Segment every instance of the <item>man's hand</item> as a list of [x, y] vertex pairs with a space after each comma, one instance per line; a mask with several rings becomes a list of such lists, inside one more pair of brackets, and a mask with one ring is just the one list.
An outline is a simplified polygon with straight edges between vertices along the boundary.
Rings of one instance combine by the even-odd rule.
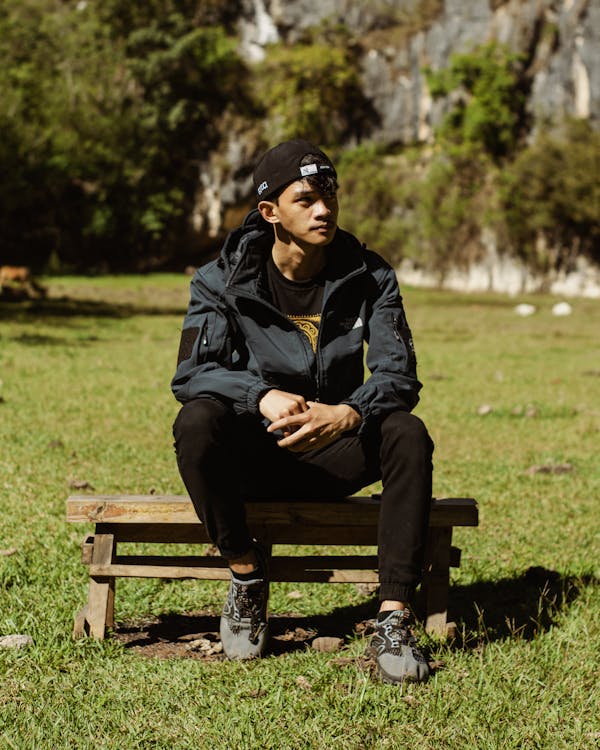
[[[298, 415], [308, 410], [308, 406], [304, 398], [299, 395], [286, 392], [276, 389], [271, 389], [260, 400], [258, 406], [260, 413], [272, 423], [293, 415]], [[291, 435], [294, 430], [290, 427], [283, 429], [285, 436]]]
[[308, 401], [306, 410], [299, 411], [276, 420], [267, 428], [269, 432], [282, 430], [285, 437], [277, 442], [279, 446], [295, 452], [305, 452], [321, 448], [333, 442], [345, 432], [358, 426], [361, 421], [361, 417], [356, 410], [347, 404], [331, 405]]

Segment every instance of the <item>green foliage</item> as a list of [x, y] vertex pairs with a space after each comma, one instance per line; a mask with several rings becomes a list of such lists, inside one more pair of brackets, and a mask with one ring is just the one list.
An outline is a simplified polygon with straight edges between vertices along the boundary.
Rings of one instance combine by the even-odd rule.
[[[0, 221], [6, 256], [17, 260], [22, 253], [39, 265], [53, 254], [64, 262], [85, 266], [149, 266], [171, 256], [185, 228], [197, 179], [197, 159], [219, 144], [219, 117], [233, 97], [242, 112], [248, 99], [243, 94], [244, 72], [232, 42], [221, 27], [201, 27], [193, 14], [177, 11], [177, 4], [112, 1], [104, 4], [53, 4], [29, 0], [7, 0], [0, 15], [0, 96], [6, 104], [0, 116], [0, 193], [6, 208]], [[123, 16], [138, 26], [124, 28]]]
[[509, 155], [516, 146], [523, 117], [524, 96], [520, 86], [519, 69], [520, 56], [511, 53], [504, 47], [493, 42], [480, 46], [471, 52], [452, 56], [448, 68], [435, 72], [430, 69], [426, 71], [427, 81], [433, 98], [452, 96], [455, 101], [438, 132], [440, 137], [454, 143], [469, 144], [486, 152], [496, 159]]
[[600, 135], [585, 121], [574, 120], [567, 122], [561, 134], [541, 134], [533, 144], [520, 152], [512, 164], [502, 174], [502, 194], [508, 232], [514, 246], [521, 255], [543, 266], [551, 265], [569, 267], [578, 254], [586, 253], [600, 263], [600, 230], [598, 221], [600, 216]]
[[343, 203], [342, 224], [395, 264], [408, 257], [423, 266], [443, 271], [452, 264], [468, 263], [479, 252], [478, 238], [482, 228], [492, 219], [495, 202], [492, 183], [493, 169], [488, 157], [482, 153], [475, 153], [471, 146], [450, 146], [427, 155], [415, 148], [397, 156], [386, 155], [374, 147], [365, 146], [344, 155], [340, 167], [342, 195], [349, 195]]
[[[237, 56], [235, 32], [242, 0], [224, 3], [213, 0], [108, 0], [78, 3], [49, 0], [4, 0], [0, 7], [0, 260], [59, 269], [154, 268], [190, 252], [189, 225], [201, 164], [222, 147], [224, 134], [233, 126], [245, 136], [245, 148], [301, 135], [339, 154], [344, 225], [395, 263], [405, 256], [441, 271], [454, 262], [469, 262], [480, 252], [479, 236], [483, 227], [496, 228], [501, 250], [512, 251], [542, 267], [568, 265], [580, 251], [600, 259], [597, 216], [598, 135], [583, 123], [570, 124], [561, 135], [541, 135], [537, 142], [526, 146], [525, 81], [519, 56], [492, 42], [452, 57], [447, 70], [425, 72], [433, 96], [447, 98], [449, 112], [437, 132], [435, 145], [402, 152], [366, 143], [377, 117], [360, 85], [360, 48], [343, 24], [324, 23], [304, 31], [296, 44], [271, 46], [263, 63], [249, 68]], [[405, 38], [440, 14], [440, 0], [416, 1], [407, 12], [384, 0], [364, 5], [375, 45]], [[548, 24], [541, 33], [552, 41], [557, 30]]]
[[369, 110], [360, 87], [357, 59], [350, 47], [344, 44], [334, 45], [319, 41], [288, 46], [281, 44], [273, 45], [268, 51], [266, 59], [256, 70], [256, 96], [265, 108], [269, 121], [266, 129], [272, 142], [282, 139], [302, 137], [324, 146], [335, 146], [352, 137], [360, 137]]

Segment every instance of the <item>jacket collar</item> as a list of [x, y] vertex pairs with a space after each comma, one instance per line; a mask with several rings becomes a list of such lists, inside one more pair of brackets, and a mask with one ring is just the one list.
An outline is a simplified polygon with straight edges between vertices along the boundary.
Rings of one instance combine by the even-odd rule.
[[[226, 286], [231, 291], [239, 289], [261, 296], [262, 282], [266, 261], [272, 246], [272, 229], [255, 208], [247, 216], [241, 226], [230, 234], [224, 244], [219, 262], [226, 271]], [[328, 259], [326, 270], [326, 283], [333, 288], [350, 276], [367, 270], [363, 252], [364, 248], [352, 234], [338, 228], [334, 239], [327, 249]]]

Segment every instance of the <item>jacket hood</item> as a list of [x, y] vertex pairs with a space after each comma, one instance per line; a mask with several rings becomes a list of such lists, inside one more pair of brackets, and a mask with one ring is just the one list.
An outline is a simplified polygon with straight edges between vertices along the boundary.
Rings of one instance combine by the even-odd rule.
[[[273, 231], [272, 226], [264, 220], [257, 209], [253, 209], [246, 216], [241, 226], [232, 231], [226, 239], [220, 254], [219, 265], [225, 270], [227, 287], [248, 285], [256, 291], [265, 262], [266, 256], [272, 245]], [[351, 273], [365, 269], [364, 254], [364, 246], [350, 233], [338, 228], [333, 241], [328, 247], [330, 264], [335, 267], [335, 278], [340, 279]]]
[[253, 209], [246, 216], [240, 226], [230, 232], [226, 238], [220, 253], [219, 265], [231, 273], [242, 257], [249, 246], [259, 240], [263, 239], [265, 243], [272, 233], [272, 229], [268, 223], [263, 219], [258, 209]]

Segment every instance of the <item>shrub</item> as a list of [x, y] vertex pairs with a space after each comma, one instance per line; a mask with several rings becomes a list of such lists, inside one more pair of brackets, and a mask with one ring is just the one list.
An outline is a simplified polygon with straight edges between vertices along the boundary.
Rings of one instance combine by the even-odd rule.
[[370, 109], [360, 87], [357, 59], [348, 46], [327, 44], [322, 42], [298, 43], [292, 46], [277, 44], [269, 47], [265, 61], [256, 68], [255, 86], [257, 99], [265, 108], [268, 121], [265, 129], [271, 142], [297, 137], [302, 137], [324, 146], [336, 146], [350, 139], [360, 139]]
[[437, 133], [440, 138], [458, 144], [470, 145], [483, 150], [497, 160], [511, 154], [515, 149], [523, 122], [525, 100], [520, 81], [520, 57], [501, 45], [493, 42], [480, 46], [471, 52], [451, 56], [449, 67], [440, 71], [426, 70], [426, 78], [433, 98], [453, 96], [455, 101]]
[[600, 229], [598, 224], [600, 201], [600, 185], [597, 180], [600, 169], [600, 133], [594, 131], [587, 121], [572, 120], [567, 122], [561, 132], [541, 134], [533, 144], [519, 153], [513, 163], [504, 171], [502, 179], [502, 196], [508, 233], [513, 246], [518, 254], [540, 266], [568, 267], [576, 256], [582, 252], [600, 263]]
[[407, 257], [422, 266], [443, 271], [452, 264], [465, 264], [479, 252], [478, 237], [485, 223], [497, 220], [493, 210], [496, 205], [492, 164], [484, 153], [475, 153], [471, 147], [455, 147], [434, 150], [431, 155], [420, 149], [410, 149], [399, 155], [388, 155], [373, 145], [361, 147], [344, 155], [339, 168], [342, 199], [342, 225], [369, 245], [383, 254], [389, 262], [396, 264]]

